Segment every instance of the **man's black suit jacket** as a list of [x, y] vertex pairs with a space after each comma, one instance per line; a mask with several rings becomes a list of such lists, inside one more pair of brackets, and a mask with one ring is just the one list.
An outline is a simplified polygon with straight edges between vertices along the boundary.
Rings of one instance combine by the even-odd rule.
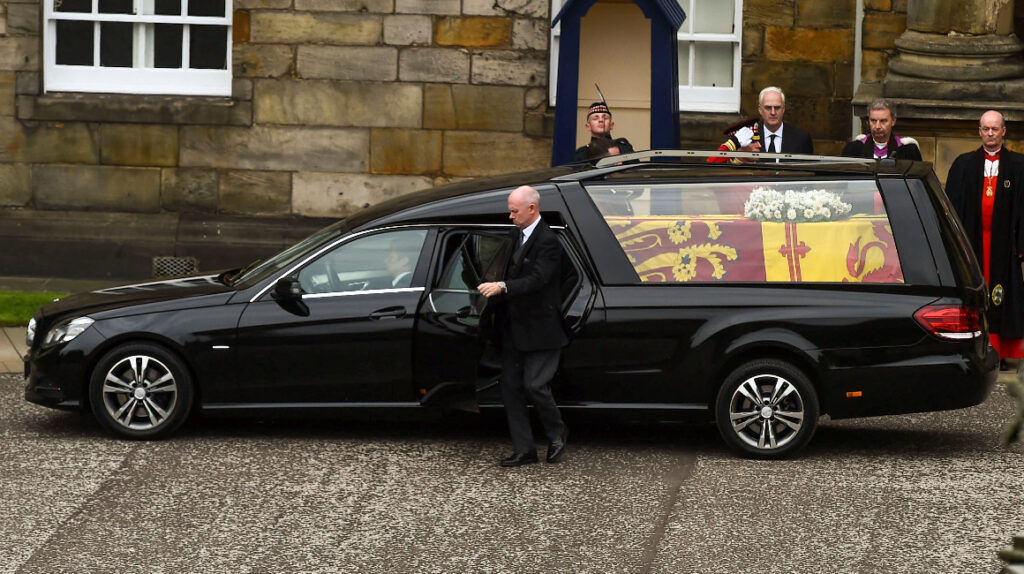
[[[563, 325], [561, 310], [562, 247], [555, 234], [545, 222], [541, 219], [518, 255], [514, 254], [509, 262], [505, 276], [506, 290], [498, 302], [497, 317], [499, 324], [499, 333], [503, 334], [502, 346], [510, 343], [519, 351], [557, 350], [569, 343]], [[519, 230], [515, 229], [510, 232], [518, 240]], [[503, 340], [510, 335], [511, 341]]]
[[[783, 133], [781, 149], [777, 153], [806, 154], [814, 154], [812, 137], [805, 131], [787, 122], [783, 122]], [[758, 127], [761, 137], [762, 151], [767, 151], [770, 142], [763, 123], [758, 122]]]

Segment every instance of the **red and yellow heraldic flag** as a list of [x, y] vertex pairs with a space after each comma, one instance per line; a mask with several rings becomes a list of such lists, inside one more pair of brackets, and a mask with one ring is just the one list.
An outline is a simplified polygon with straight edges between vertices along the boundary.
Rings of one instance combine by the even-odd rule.
[[903, 277], [898, 256], [886, 215], [859, 215], [837, 221], [793, 223], [757, 222], [740, 216], [717, 215], [713, 216], [680, 216], [605, 217], [643, 282], [756, 282], [848, 282], [903, 283]]

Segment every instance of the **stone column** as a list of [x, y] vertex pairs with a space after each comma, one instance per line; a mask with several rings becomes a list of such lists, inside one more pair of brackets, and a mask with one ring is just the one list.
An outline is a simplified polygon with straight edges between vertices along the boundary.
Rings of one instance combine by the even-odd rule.
[[907, 29], [896, 41], [897, 52], [889, 62], [888, 72], [883, 82], [883, 94], [890, 98], [911, 98], [962, 101], [966, 100], [996, 102], [1010, 99], [1020, 101], [1024, 95], [1024, 45], [1013, 33], [1014, 0], [908, 0]]
[[889, 58], [885, 77], [878, 83], [861, 83], [853, 100], [854, 114], [862, 119], [862, 129], [867, 130], [867, 107], [873, 98], [884, 97], [899, 111], [896, 133], [917, 138], [924, 160], [931, 162], [940, 182], [944, 180], [952, 163], [958, 155], [979, 147], [978, 121], [983, 112], [992, 108], [1002, 112], [1007, 123], [1007, 147], [1017, 151], [1024, 149], [1024, 44], [1013, 34], [1014, 0], [907, 0], [906, 30], [894, 40], [895, 51]]

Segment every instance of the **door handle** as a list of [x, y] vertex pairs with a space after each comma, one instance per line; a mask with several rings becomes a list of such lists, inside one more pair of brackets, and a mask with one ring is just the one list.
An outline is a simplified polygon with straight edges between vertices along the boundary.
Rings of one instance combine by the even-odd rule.
[[373, 320], [396, 319], [404, 317], [406, 314], [406, 309], [400, 306], [398, 307], [391, 307], [377, 310], [370, 313], [369, 318]]

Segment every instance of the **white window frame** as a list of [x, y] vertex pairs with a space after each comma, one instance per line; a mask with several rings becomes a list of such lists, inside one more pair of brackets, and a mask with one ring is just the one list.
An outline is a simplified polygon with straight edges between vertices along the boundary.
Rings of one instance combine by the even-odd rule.
[[[694, 87], [692, 83], [694, 68], [695, 51], [691, 47], [688, 65], [690, 84], [679, 86], [680, 111], [733, 112], [740, 111], [741, 83], [742, 28], [743, 0], [721, 0], [734, 2], [734, 21], [732, 34], [697, 34], [687, 33], [681, 30], [677, 35], [678, 42], [728, 42], [733, 43], [733, 86], [728, 88]], [[550, 44], [549, 89], [549, 100], [551, 107], [556, 104], [560, 31], [560, 23], [551, 29]], [[678, 0], [690, 22], [694, 11], [694, 0]], [[564, 0], [551, 0], [551, 17], [558, 15]]]
[[[223, 17], [205, 17], [143, 14], [143, 5], [149, 0], [133, 0], [134, 14], [98, 13], [98, 0], [92, 0], [92, 12], [57, 12], [54, 8], [55, 0], [44, 0], [44, 92], [77, 92], [158, 95], [230, 96], [232, 79], [232, 31], [233, 17], [232, 0], [225, 0], [225, 13]], [[94, 22], [93, 66], [61, 65], [56, 64], [57, 23], [60, 19]], [[190, 25], [214, 25], [226, 27], [226, 70], [189, 69]], [[145, 61], [147, 42], [146, 33], [148, 24], [182, 24], [182, 68], [171, 69], [147, 67]], [[134, 24], [133, 67], [105, 67], [99, 65], [100, 28], [101, 22], [126, 22]], [[188, 14], [188, 1], [201, 2], [205, 0], [182, 0], [182, 14]]]
[[[740, 98], [742, 39], [743, 0], [720, 0], [734, 2], [733, 30], [731, 34], [688, 33], [684, 30], [688, 23], [691, 30], [696, 14], [696, 0], [678, 0], [687, 16], [687, 21], [677, 34], [678, 45], [690, 44], [688, 60], [685, 64], [688, 70], [688, 84], [680, 82], [679, 91], [680, 111], [727, 112], [738, 112], [740, 108]], [[733, 65], [732, 87], [709, 87], [693, 85], [696, 53], [695, 45], [699, 43], [731, 43], [733, 48], [732, 67]]]

